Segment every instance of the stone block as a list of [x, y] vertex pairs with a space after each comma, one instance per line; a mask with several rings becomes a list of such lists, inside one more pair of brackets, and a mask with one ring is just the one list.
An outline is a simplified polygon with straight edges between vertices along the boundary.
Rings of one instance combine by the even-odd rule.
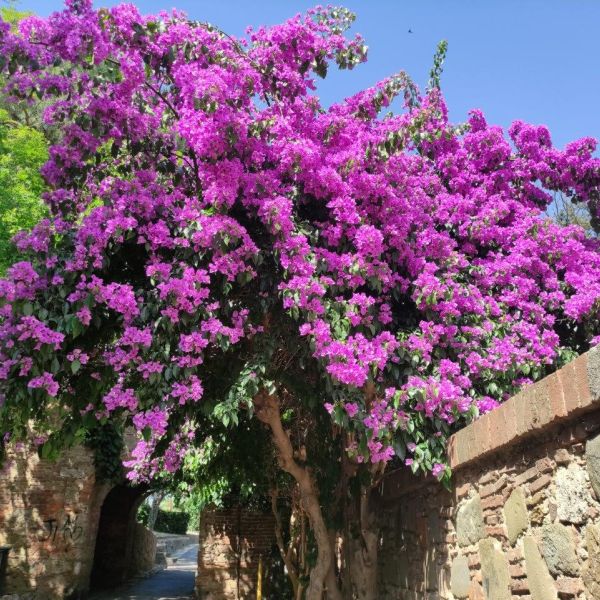
[[587, 353], [587, 370], [590, 392], [593, 402], [600, 400], [600, 346], [596, 346]]
[[458, 542], [460, 546], [468, 546], [476, 543], [485, 536], [485, 530], [480, 495], [476, 495], [462, 504], [458, 511], [456, 521], [456, 530]]
[[481, 561], [481, 568], [483, 589], [486, 600], [510, 600], [511, 596], [510, 585], [510, 578], [507, 558], [501, 550], [499, 544], [490, 538], [479, 541], [479, 550]]
[[458, 555], [453, 561], [451, 567], [451, 578], [450, 585], [451, 591], [455, 598], [467, 598], [469, 595], [469, 591], [471, 586], [471, 582], [468, 561], [466, 557], [462, 555]]
[[587, 565], [583, 571], [582, 576], [588, 596], [588, 600], [600, 600], [600, 525], [588, 524], [585, 530], [585, 534], [588, 557]]
[[571, 462], [571, 457], [568, 450], [565, 448], [559, 448], [555, 453], [554, 458], [557, 464], [565, 465]]
[[518, 487], [513, 490], [504, 507], [504, 512], [505, 520], [509, 542], [514, 545], [521, 534], [526, 531], [529, 525], [528, 515], [526, 505], [525, 495], [522, 488]]
[[557, 593], [553, 578], [550, 574], [548, 568], [541, 555], [535, 540], [531, 535], [527, 535], [523, 541], [523, 545], [528, 583], [531, 594], [532, 600], [557, 600]]
[[155, 566], [157, 551], [157, 542], [154, 533], [138, 522], [134, 524], [133, 531], [133, 540], [132, 561], [130, 567], [130, 572], [132, 576], [142, 576], [151, 572]]
[[585, 473], [579, 465], [575, 464], [571, 464], [568, 468], [559, 468], [556, 474], [556, 494], [557, 514], [558, 518], [561, 522], [577, 524], [583, 524], [586, 520], [588, 506], [591, 498], [587, 488], [587, 483]]
[[571, 529], [559, 523], [555, 523], [542, 526], [540, 549], [546, 563], [551, 573], [556, 576], [563, 575], [576, 576], [579, 572], [579, 566], [575, 550], [572, 533]]
[[598, 435], [586, 442], [585, 453], [586, 465], [591, 485], [594, 490], [596, 497], [600, 499], [600, 435]]

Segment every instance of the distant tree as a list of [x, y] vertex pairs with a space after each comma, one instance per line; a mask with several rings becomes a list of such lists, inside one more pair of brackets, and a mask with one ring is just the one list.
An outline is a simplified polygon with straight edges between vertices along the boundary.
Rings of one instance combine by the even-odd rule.
[[160, 506], [167, 493], [166, 491], [157, 491], [150, 496], [148, 501], [150, 506], [149, 514], [147, 523], [147, 527], [152, 530], [154, 529], [160, 508]]
[[47, 143], [44, 135], [41, 131], [14, 121], [6, 110], [0, 109], [0, 274], [4, 273], [7, 267], [17, 259], [17, 250], [11, 240], [13, 236], [22, 230], [29, 230], [49, 213], [41, 198], [46, 185], [39, 171], [48, 158]]
[[593, 217], [592, 206], [586, 202], [577, 202], [561, 193], [555, 193], [553, 201], [549, 208], [549, 213], [560, 225], [576, 225], [584, 229], [589, 236], [598, 236], [600, 233], [599, 220]]
[[[46, 186], [39, 170], [48, 158], [47, 143], [41, 120], [42, 104], [36, 97], [20, 101], [7, 97], [3, 92], [6, 82], [6, 77], [0, 77], [0, 276], [17, 257], [17, 251], [11, 240], [14, 235], [22, 230], [30, 230], [47, 212], [47, 208], [40, 197]], [[15, 29], [20, 21], [30, 14], [15, 9], [15, 2], [0, 8], [0, 17]]]

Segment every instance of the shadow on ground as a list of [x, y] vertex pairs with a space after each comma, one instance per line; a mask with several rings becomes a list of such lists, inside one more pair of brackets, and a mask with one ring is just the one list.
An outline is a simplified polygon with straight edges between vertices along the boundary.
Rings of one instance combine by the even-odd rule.
[[92, 595], [89, 600], [189, 600], [193, 593], [197, 563], [198, 544], [194, 544], [176, 554], [177, 562], [167, 568], [148, 578], [129, 583], [116, 589]]

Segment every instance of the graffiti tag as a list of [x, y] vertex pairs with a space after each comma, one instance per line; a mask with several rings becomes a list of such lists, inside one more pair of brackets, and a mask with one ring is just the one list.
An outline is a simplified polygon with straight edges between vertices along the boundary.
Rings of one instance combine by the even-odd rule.
[[42, 522], [44, 531], [40, 541], [55, 541], [61, 538], [65, 541], [69, 540], [76, 541], [83, 535], [83, 528], [78, 523], [78, 515], [72, 517], [71, 515], [67, 515], [62, 520], [56, 519], [48, 519]]

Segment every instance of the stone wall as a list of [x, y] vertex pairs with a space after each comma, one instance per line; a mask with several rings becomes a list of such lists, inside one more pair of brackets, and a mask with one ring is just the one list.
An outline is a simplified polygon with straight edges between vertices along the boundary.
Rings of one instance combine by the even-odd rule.
[[271, 549], [275, 541], [275, 524], [273, 515], [250, 511], [240, 508], [206, 511], [201, 515], [198, 562], [198, 574], [196, 588], [199, 600], [233, 600], [255, 597], [259, 559], [262, 558], [263, 568], [271, 553]]
[[156, 569], [157, 539], [155, 534], [146, 527], [139, 523], [135, 523], [133, 534], [133, 546], [132, 561], [130, 567], [130, 571], [133, 576], [142, 577], [150, 574]]
[[22, 593], [43, 600], [58, 598], [76, 598], [84, 594], [87, 588], [93, 560], [97, 526], [102, 499], [108, 490], [105, 486], [96, 485], [92, 455], [84, 448], [76, 448], [65, 453], [55, 462], [40, 460], [35, 452], [23, 447], [9, 456], [0, 476], [0, 545], [13, 546], [10, 552], [5, 593]]
[[453, 490], [447, 491], [435, 481], [414, 478], [402, 471], [385, 481], [380, 492], [382, 523], [378, 599], [449, 600], [456, 598], [496, 600], [554, 600], [560, 599], [600, 600], [600, 350], [596, 348], [540, 382], [525, 389], [502, 406], [456, 434], [450, 442], [449, 460], [454, 472]]
[[116, 585], [129, 578], [150, 571], [157, 546], [153, 534], [137, 524], [135, 518], [136, 510], [146, 492], [146, 488], [96, 482], [92, 452], [82, 446], [64, 452], [57, 461], [41, 460], [33, 449], [22, 445], [11, 451], [0, 474], [0, 546], [11, 545], [5, 590], [0, 590], [0, 600], [6, 595], [12, 600], [75, 600], [87, 597], [90, 586], [98, 588]]

